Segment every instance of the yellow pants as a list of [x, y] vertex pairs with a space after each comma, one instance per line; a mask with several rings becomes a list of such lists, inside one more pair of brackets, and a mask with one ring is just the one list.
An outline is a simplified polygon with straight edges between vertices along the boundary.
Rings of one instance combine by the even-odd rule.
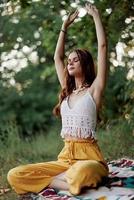
[[69, 190], [72, 194], [76, 195], [80, 193], [81, 189], [86, 186], [92, 187], [96, 187], [99, 182], [100, 184], [102, 177], [109, 175], [108, 174], [108, 167], [104, 159], [96, 141], [94, 140], [88, 140], [76, 141], [65, 141], [65, 145], [64, 147], [58, 156], [58, 158], [56, 161], [44, 162], [35, 164], [31, 164], [19, 166], [10, 170], [7, 177], [10, 184], [15, 191], [19, 194], [23, 194], [29, 192], [33, 192], [37, 193], [41, 191], [41, 190], [49, 185], [55, 176], [59, 175], [61, 173], [65, 172], [65, 176], [66, 180], [69, 185]]

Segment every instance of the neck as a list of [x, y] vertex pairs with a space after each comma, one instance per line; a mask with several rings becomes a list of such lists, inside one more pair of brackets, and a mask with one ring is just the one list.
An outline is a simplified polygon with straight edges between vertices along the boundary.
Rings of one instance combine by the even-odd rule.
[[82, 91], [90, 85], [86, 83], [84, 83], [77, 88], [72, 91], [74, 94], [77, 94]]
[[75, 89], [81, 89], [79, 88], [83, 87], [84, 83], [84, 79], [80, 78], [75, 78]]

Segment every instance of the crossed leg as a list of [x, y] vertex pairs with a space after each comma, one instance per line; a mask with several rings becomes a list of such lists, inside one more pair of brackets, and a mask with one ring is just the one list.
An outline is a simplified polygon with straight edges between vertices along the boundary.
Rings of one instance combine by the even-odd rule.
[[44, 188], [48, 186], [54, 188], [65, 190], [69, 190], [71, 194], [78, 195], [83, 187], [87, 186], [92, 187], [96, 187], [103, 177], [108, 175], [108, 171], [106, 169], [100, 162], [93, 160], [85, 160], [83, 161], [78, 161], [74, 164], [71, 166], [63, 162], [57, 161], [46, 162], [44, 163], [31, 164], [17, 167], [9, 171], [8, 176], [8, 180], [11, 185], [18, 194], [24, 194], [28, 192], [32, 192], [37, 193], [41, 191]]
[[67, 170], [65, 174], [65, 178], [69, 186], [69, 190], [71, 194], [78, 195], [83, 187], [91, 187], [91, 188], [95, 187], [101, 182], [102, 178], [108, 175], [108, 171], [100, 162], [93, 160], [87, 160], [83, 161], [78, 161], [74, 164]]
[[96, 187], [101, 181], [103, 177], [108, 175], [108, 171], [106, 169], [100, 162], [93, 160], [86, 160], [84, 161], [78, 161], [74, 164], [66, 171], [62, 173], [55, 177], [54, 178], [49, 186], [58, 189], [65, 190], [69, 190], [72, 194], [77, 195], [78, 195], [83, 187]]
[[44, 188], [48, 186], [52, 181], [54, 177], [61, 173], [62, 173], [68, 169], [68, 164], [65, 163], [60, 161], [50, 161], [52, 162], [47, 162], [41, 163], [31, 164], [19, 166], [10, 170], [7, 177], [10, 184], [17, 194], [24, 194], [30, 192], [38, 193], [39, 192]]

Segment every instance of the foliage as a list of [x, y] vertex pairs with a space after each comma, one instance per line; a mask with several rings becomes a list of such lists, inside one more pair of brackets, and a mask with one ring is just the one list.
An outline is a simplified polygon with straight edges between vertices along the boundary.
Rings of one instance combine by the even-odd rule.
[[[0, 47], [1, 56], [0, 93], [0, 114], [1, 122], [4, 123], [9, 120], [15, 120], [19, 128], [19, 133], [23, 135], [29, 135], [41, 132], [47, 133], [49, 127], [55, 123], [55, 119], [52, 115], [52, 109], [57, 101], [57, 94], [60, 88], [54, 68], [53, 56], [56, 43], [62, 22], [63, 12], [70, 11], [73, 9], [71, 4], [75, 1], [55, 1], [51, 0], [47, 1], [18, 0], [13, 0], [3, 4], [0, 8], [2, 14], [1, 19], [1, 25], [0, 38], [1, 42]], [[102, 15], [103, 22], [106, 30], [108, 41], [109, 52], [108, 57], [108, 64], [110, 69], [107, 90], [106, 88], [105, 102], [102, 114], [102, 118], [103, 124], [110, 121], [111, 122], [118, 119], [126, 120], [133, 128], [134, 110], [132, 102], [134, 96], [133, 91], [133, 79], [129, 80], [126, 78], [129, 70], [128, 62], [132, 62], [129, 57], [125, 56], [124, 55], [125, 67], [119, 66], [116, 69], [110, 61], [111, 52], [117, 53], [115, 49], [117, 42], [124, 42], [129, 49], [132, 45], [132, 23], [125, 23], [126, 18], [131, 18], [133, 11], [133, 5], [132, 1], [127, 1], [123, 0], [119, 1], [116, 0], [110, 1], [105, 0], [101, 1], [95, 0], [95, 3]], [[68, 31], [66, 50], [67, 52], [73, 48], [80, 47], [89, 48], [95, 60], [97, 55], [97, 43], [94, 24], [92, 19], [88, 16], [84, 16], [74, 23], [74, 24]], [[80, 9], [86, 2], [82, 0], [77, 3]], [[122, 34], [128, 33], [128, 36], [122, 38]], [[106, 9], [111, 9], [110, 13]], [[12, 63], [12, 68], [8, 66]]]

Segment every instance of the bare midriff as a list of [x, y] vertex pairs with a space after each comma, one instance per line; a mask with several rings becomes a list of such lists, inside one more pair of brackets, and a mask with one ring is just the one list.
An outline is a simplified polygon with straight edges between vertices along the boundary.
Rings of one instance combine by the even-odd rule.
[[90, 137], [86, 138], [80, 138], [71, 136], [67, 136], [63, 139], [68, 140], [72, 140], [76, 141], [74, 140], [79, 141], [96, 141], [96, 139]]

